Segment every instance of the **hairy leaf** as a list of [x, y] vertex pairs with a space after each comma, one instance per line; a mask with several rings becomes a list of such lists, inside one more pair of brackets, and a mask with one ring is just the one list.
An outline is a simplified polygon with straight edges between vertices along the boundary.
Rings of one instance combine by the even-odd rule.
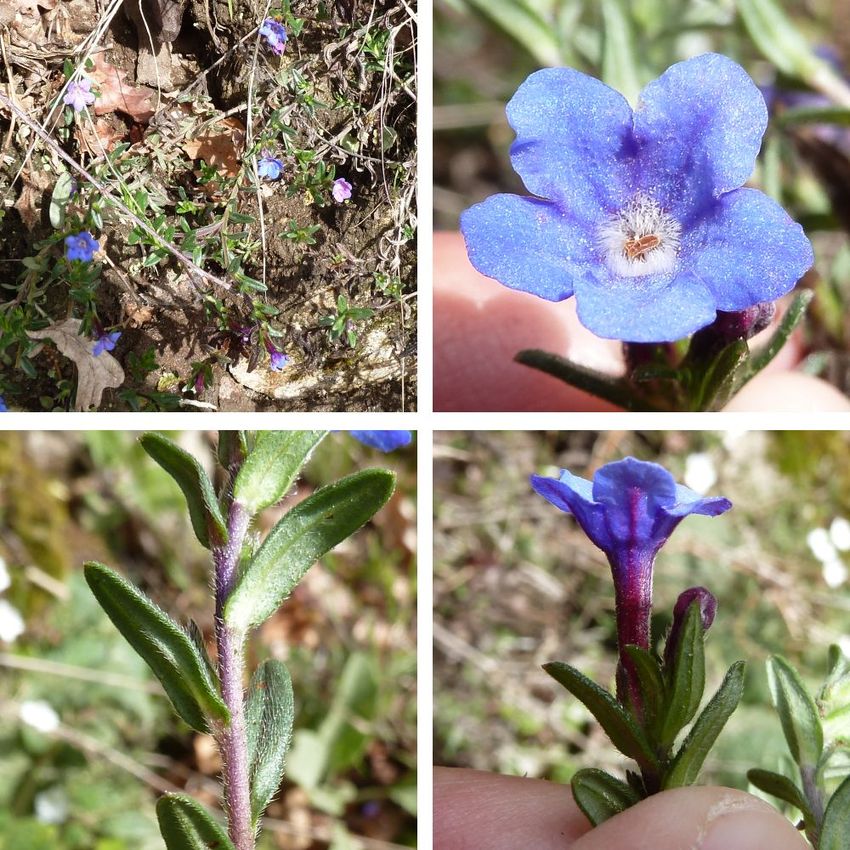
[[145, 660], [162, 684], [179, 716], [196, 731], [209, 731], [208, 717], [221, 721], [229, 721], [229, 713], [219, 694], [207, 664], [192, 639], [163, 611], [135, 587], [106, 566], [95, 562], [87, 562], [84, 567], [85, 578], [101, 606], [124, 637], [141, 657]]
[[624, 650], [625, 654], [629, 657], [636, 675], [643, 703], [643, 714], [646, 726], [651, 729], [655, 728], [666, 700], [666, 687], [658, 661], [647, 651], [635, 645], [625, 645]]
[[785, 776], [771, 771], [755, 768], [747, 771], [747, 777], [750, 783], [761, 790], [795, 806], [803, 815], [807, 825], [815, 823], [814, 817], [802, 792], [792, 780]]
[[203, 468], [195, 458], [162, 435], [155, 433], [146, 433], [140, 439], [141, 445], [154, 461], [173, 477], [186, 498], [194, 531], [198, 539], [204, 547], [209, 548], [213, 545], [221, 545], [227, 541], [227, 527], [210, 480]]
[[602, 770], [594, 769], [580, 769], [572, 776], [571, 785], [575, 801], [592, 825], [596, 826], [640, 801], [641, 797], [632, 787]]
[[180, 794], [166, 794], [157, 800], [156, 809], [160, 830], [168, 850], [226, 850], [234, 850], [233, 845], [222, 826], [218, 824], [202, 806], [190, 797]]
[[850, 828], [850, 775], [839, 786], [830, 799], [825, 812], [819, 837], [818, 850], [846, 850]]
[[286, 755], [291, 742], [294, 716], [294, 702], [291, 680], [287, 668], [278, 660], [267, 660], [255, 671], [249, 687], [246, 709], [246, 723], [251, 792], [252, 814], [255, 825], [278, 789], [283, 775]]
[[244, 631], [263, 622], [277, 609], [313, 563], [369, 520], [389, 499], [394, 489], [395, 475], [387, 470], [371, 469], [359, 472], [320, 489], [289, 511], [269, 534], [254, 557], [245, 567], [225, 605], [224, 616], [228, 625], [237, 630]]
[[773, 702], [778, 714], [789, 749], [796, 763], [801, 766], [815, 767], [818, 763], [823, 749], [823, 731], [814, 700], [794, 668], [782, 656], [771, 656], [767, 662], [768, 681]]
[[328, 431], [271, 431], [258, 433], [255, 444], [245, 460], [236, 478], [234, 486], [234, 500], [244, 505], [250, 514], [254, 514], [280, 500], [290, 488], [315, 447], [326, 435]]
[[669, 788], [690, 785], [694, 783], [705, 759], [727, 721], [737, 706], [743, 693], [745, 661], [737, 661], [730, 667], [720, 687], [698, 717], [674, 759], [663, 781], [663, 788]]
[[634, 759], [642, 766], [648, 766], [654, 769], [658, 768], [658, 760], [644, 734], [621, 704], [609, 693], [570, 665], [560, 662], [552, 662], [544, 665], [544, 670], [584, 704], [597, 720], [616, 747], [624, 754]]

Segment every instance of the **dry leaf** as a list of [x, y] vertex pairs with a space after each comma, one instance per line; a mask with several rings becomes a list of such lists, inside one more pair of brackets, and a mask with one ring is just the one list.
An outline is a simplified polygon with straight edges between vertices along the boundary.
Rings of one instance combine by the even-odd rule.
[[137, 328], [152, 320], [153, 316], [153, 310], [151, 306], [135, 304], [126, 308], [126, 313], [130, 326]]
[[143, 86], [134, 86], [126, 81], [126, 72], [120, 70], [108, 62], [98, 53], [93, 59], [95, 67], [89, 75], [101, 93], [94, 102], [94, 111], [96, 115], [103, 115], [115, 111], [119, 111], [128, 115], [139, 123], [147, 123], [155, 112], [153, 105], [153, 90]]
[[29, 331], [28, 336], [33, 339], [51, 339], [61, 353], [76, 363], [78, 371], [78, 383], [74, 409], [81, 412], [99, 406], [104, 389], [118, 387], [123, 384], [125, 376], [121, 365], [106, 351], [94, 357], [93, 350], [96, 341], [80, 335], [81, 320], [70, 318], [40, 331]]
[[124, 139], [127, 135], [127, 129], [120, 119], [94, 118], [92, 122], [75, 122], [74, 127], [75, 136], [82, 150], [94, 156], [101, 156], [104, 150], [108, 152], [114, 149], [117, 143]]
[[185, 141], [182, 146], [187, 155], [193, 160], [202, 159], [208, 164], [224, 171], [227, 176], [235, 176], [239, 171], [240, 163], [232, 133], [227, 131], [216, 135], [208, 135]]
[[32, 169], [28, 169], [22, 173], [22, 187], [21, 192], [14, 206], [26, 227], [30, 230], [41, 224], [43, 194], [49, 189], [52, 188], [54, 177], [46, 172]]

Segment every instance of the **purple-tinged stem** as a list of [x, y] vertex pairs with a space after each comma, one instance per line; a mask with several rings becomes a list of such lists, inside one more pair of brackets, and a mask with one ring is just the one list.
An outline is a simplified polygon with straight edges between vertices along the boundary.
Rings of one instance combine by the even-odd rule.
[[251, 816], [250, 783], [248, 772], [243, 682], [244, 663], [243, 652], [244, 636], [229, 628], [224, 622], [223, 607], [236, 579], [242, 549], [251, 517], [240, 503], [234, 501], [230, 506], [228, 521], [229, 543], [214, 550], [216, 606], [216, 633], [218, 652], [218, 669], [222, 691], [222, 698], [230, 713], [230, 723], [220, 734], [220, 745], [224, 766], [224, 800], [228, 818], [228, 832], [236, 850], [254, 850], [255, 839]]

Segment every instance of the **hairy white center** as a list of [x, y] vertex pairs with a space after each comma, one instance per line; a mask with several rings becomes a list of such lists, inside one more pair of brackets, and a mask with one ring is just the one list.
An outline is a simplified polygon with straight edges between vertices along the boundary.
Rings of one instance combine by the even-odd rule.
[[652, 199], [640, 194], [635, 197], [618, 213], [607, 221], [599, 228], [597, 242], [612, 273], [622, 277], [633, 277], [669, 273], [675, 268], [680, 243], [681, 225]]

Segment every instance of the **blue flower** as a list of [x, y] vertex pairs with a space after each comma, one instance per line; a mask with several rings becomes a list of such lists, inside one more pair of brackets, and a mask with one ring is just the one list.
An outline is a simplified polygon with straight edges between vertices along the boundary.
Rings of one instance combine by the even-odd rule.
[[736, 312], [787, 293], [813, 263], [812, 248], [801, 228], [775, 202], [757, 190], [741, 188], [751, 174], [768, 119], [763, 97], [740, 65], [718, 54], [708, 54], [674, 65], [645, 88], [634, 111], [620, 94], [593, 78], [572, 69], [544, 69], [529, 76], [507, 106], [507, 117], [518, 135], [511, 149], [512, 164], [534, 197], [498, 194], [464, 212], [460, 220], [471, 262], [482, 273], [506, 285], [555, 302], [575, 295], [580, 322], [599, 336], [633, 342], [676, 341], [713, 322], [717, 311]]
[[95, 101], [95, 96], [91, 91], [91, 81], [85, 77], [70, 83], [63, 98], [63, 102], [73, 108], [75, 112], [80, 112]]
[[349, 432], [355, 439], [368, 446], [384, 452], [388, 452], [407, 445], [412, 441], [412, 432], [408, 430], [363, 430]]
[[259, 33], [261, 37], [265, 38], [267, 45], [278, 55], [282, 54], [287, 38], [286, 28], [279, 22], [271, 18], [266, 18], [260, 28]]
[[77, 260], [85, 262], [91, 261], [93, 255], [99, 248], [99, 244], [88, 231], [83, 231], [78, 234], [66, 236], [64, 242], [65, 244], [66, 256], [68, 260]]
[[92, 352], [93, 356], [98, 356], [105, 351], [110, 351], [114, 350], [117, 340], [121, 337], [121, 332], [116, 331], [110, 333], [102, 332], [96, 339]]
[[290, 364], [291, 360], [289, 356], [282, 352], [276, 350], [269, 352], [270, 356], [270, 369], [273, 371], [281, 371]]
[[8, 407], [3, 396], [0, 396], [0, 412], [8, 412]]
[[352, 184], [343, 178], [337, 178], [333, 183], [332, 192], [332, 196], [337, 203], [342, 203], [352, 197]]
[[258, 173], [260, 177], [271, 180], [275, 180], [279, 178], [283, 170], [283, 163], [281, 159], [274, 157], [267, 151], [263, 151], [261, 157], [258, 161]]

